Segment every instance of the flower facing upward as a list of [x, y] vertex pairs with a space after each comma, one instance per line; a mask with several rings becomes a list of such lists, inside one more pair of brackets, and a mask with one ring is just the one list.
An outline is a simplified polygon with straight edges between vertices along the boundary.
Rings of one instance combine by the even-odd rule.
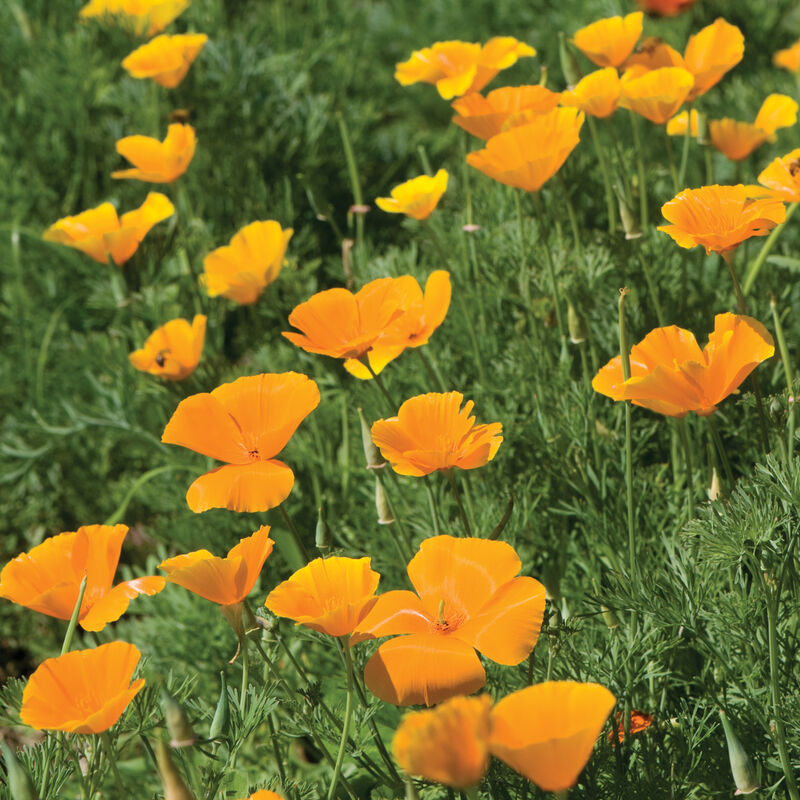
[[633, 67], [623, 75], [620, 100], [620, 105], [646, 118], [656, 124], [664, 124], [674, 115], [686, 99], [693, 85], [694, 80], [690, 72], [680, 67], [664, 67], [644, 72], [642, 67]]
[[623, 17], [617, 16], [599, 20], [577, 31], [572, 40], [576, 47], [588, 58], [600, 67], [619, 67], [631, 53], [642, 32], [643, 24], [643, 12], [634, 12]]
[[489, 765], [489, 743], [491, 698], [486, 693], [478, 697], [455, 697], [445, 701], [434, 709], [406, 714], [396, 732], [393, 741], [393, 749], [396, 761], [408, 775], [421, 777], [459, 789], [466, 789], [477, 785], [486, 773]]
[[750, 317], [726, 313], [715, 316], [715, 328], [705, 348], [701, 351], [692, 332], [673, 326], [654, 329], [630, 351], [631, 376], [626, 382], [623, 378], [621, 356], [615, 357], [598, 372], [592, 383], [594, 390], [615, 400], [630, 400], [634, 404], [668, 416], [682, 417], [692, 410], [701, 416], [708, 416], [716, 410], [717, 404], [736, 390], [758, 364], [774, 355], [774, 341], [762, 323]]
[[142, 79], [149, 78], [166, 88], [174, 88], [180, 84], [186, 75], [192, 63], [204, 46], [208, 39], [206, 34], [184, 34], [170, 35], [162, 34], [136, 49], [122, 61], [122, 65], [132, 77]]
[[123, 17], [137, 35], [145, 35], [150, 37], [163, 30], [189, 6], [191, 0], [90, 0], [79, 12], [82, 18], [100, 17], [107, 15], [118, 15]]
[[376, 603], [375, 593], [381, 576], [370, 567], [371, 558], [330, 557], [325, 559], [317, 558], [296, 572], [287, 580], [277, 586], [266, 598], [265, 606], [276, 615], [289, 618], [314, 630], [333, 636], [345, 636], [351, 634]]
[[663, 16], [674, 16], [688, 9], [696, 0], [637, 0], [639, 6], [648, 13]]
[[131, 678], [140, 658], [140, 651], [133, 645], [118, 640], [92, 649], [68, 652], [58, 657], [45, 660], [31, 676], [24, 690], [20, 715], [24, 723], [38, 730], [55, 730], [81, 734], [97, 734], [108, 730], [119, 718], [127, 706], [146, 683], [141, 678], [131, 683]]
[[242, 304], [250, 304], [256, 301], [267, 286], [276, 280], [284, 263], [286, 249], [293, 233], [293, 228], [282, 229], [278, 221], [268, 220], [250, 223], [235, 234], [228, 245], [216, 249], [206, 256], [203, 263], [204, 272], [202, 280], [210, 297], [223, 296]]
[[777, 51], [773, 56], [773, 63], [774, 65], [788, 70], [795, 73], [800, 72], [800, 39], [789, 48]]
[[38, 612], [63, 620], [70, 620], [78, 599], [81, 583], [85, 575], [87, 583], [78, 618], [79, 623], [84, 630], [101, 631], [107, 623], [118, 620], [128, 607], [130, 600], [141, 594], [154, 595], [164, 588], [164, 579], [159, 576], [147, 576], [119, 583], [112, 588], [113, 579], [120, 556], [122, 543], [128, 531], [125, 525], [90, 525], [80, 527], [77, 531], [61, 533], [48, 539], [9, 562], [0, 573], [0, 596]]
[[455, 695], [471, 693], [484, 685], [486, 676], [475, 650], [498, 664], [516, 665], [526, 658], [536, 644], [543, 619], [545, 596], [544, 586], [531, 577], [517, 576], [522, 563], [513, 548], [504, 542], [475, 538], [459, 538], [444, 535], [426, 539], [406, 569], [416, 593], [406, 590], [390, 591], [380, 595], [374, 607], [357, 628], [354, 641], [387, 636], [396, 637], [382, 644], [366, 664], [364, 675], [366, 686], [380, 699], [396, 705], [436, 704]]
[[710, 138], [713, 146], [731, 160], [742, 160], [748, 156], [764, 142], [775, 140], [775, 133], [778, 129], [793, 126], [797, 122], [798, 103], [789, 96], [781, 94], [771, 94], [764, 100], [753, 124], [738, 121], [728, 118], [710, 121], [709, 130]]
[[734, 186], [708, 186], [695, 189], [687, 189], [662, 206], [662, 214], [672, 224], [659, 226], [658, 230], [669, 234], [680, 247], [691, 248], [700, 245], [705, 247], [707, 254], [713, 251], [722, 254], [733, 249], [752, 236], [766, 236], [773, 227], [785, 220], [785, 208], [782, 202], [773, 198], [752, 199], [742, 184]]
[[621, 89], [621, 83], [616, 69], [612, 67], [603, 69], [594, 71], [580, 80], [572, 90], [566, 91], [562, 94], [561, 101], [562, 105], [575, 107], [592, 116], [599, 118], [609, 117], [617, 108], [619, 101]]
[[197, 478], [187, 491], [186, 500], [192, 511], [199, 512], [214, 508], [253, 512], [267, 510], [282, 503], [291, 491], [295, 475], [286, 464], [274, 458], [285, 446], [303, 419], [319, 404], [320, 396], [316, 383], [303, 374], [288, 372], [243, 377], [221, 385], [209, 393], [195, 394], [181, 401], [164, 430], [162, 442], [178, 445], [227, 463]]
[[402, 85], [406, 86], [419, 82], [435, 84], [441, 97], [447, 100], [467, 93], [480, 91], [498, 72], [511, 66], [521, 57], [536, 56], [535, 49], [511, 37], [494, 37], [483, 45], [455, 40], [438, 42], [429, 47], [413, 52], [409, 60], [396, 65], [395, 79]]
[[476, 92], [464, 96], [451, 103], [457, 115], [451, 120], [460, 127], [479, 138], [486, 140], [511, 127], [531, 121], [531, 116], [549, 111], [557, 106], [561, 95], [539, 85], [528, 85], [516, 87], [503, 87], [489, 92], [486, 97]]
[[771, 162], [758, 176], [759, 183], [771, 190], [775, 196], [786, 202], [800, 202], [800, 149], [795, 149], [786, 155]]
[[580, 130], [585, 116], [575, 108], [556, 108], [551, 111], [536, 116], [533, 122], [512, 128], [489, 139], [484, 149], [470, 153], [466, 156], [467, 163], [501, 183], [530, 191], [537, 191], [555, 174], [578, 143]]
[[367, 283], [355, 294], [344, 288], [336, 288], [320, 292], [294, 308], [289, 317], [289, 323], [302, 332], [283, 332], [284, 337], [307, 352], [345, 359], [360, 359], [376, 346], [395, 347], [406, 343], [414, 327], [414, 318], [405, 315], [406, 296], [397, 280], [392, 278], [380, 278]]
[[590, 757], [594, 744], [616, 700], [609, 690], [599, 684], [564, 682], [548, 682], [528, 687], [504, 697], [491, 709], [491, 753], [532, 781], [541, 789], [552, 792], [563, 791], [574, 785], [580, 772]]
[[461, 408], [463, 397], [461, 393], [454, 391], [446, 393], [428, 393], [408, 399], [401, 405], [396, 417], [376, 421], [371, 428], [372, 440], [396, 472], [403, 475], [420, 476], [451, 468], [472, 469], [483, 466], [494, 457], [503, 440], [501, 423], [475, 425], [475, 417], [471, 415], [473, 402], [469, 401]]
[[116, 146], [117, 152], [135, 165], [132, 169], [114, 171], [110, 177], [117, 179], [135, 179], [155, 183], [169, 183], [174, 181], [185, 172], [194, 155], [196, 143], [195, 130], [188, 124], [169, 124], [167, 135], [162, 143], [151, 137], [138, 135], [125, 137], [117, 141]]
[[180, 318], [171, 320], [158, 328], [148, 337], [143, 347], [129, 354], [130, 363], [138, 370], [173, 381], [181, 380], [192, 374], [198, 365], [203, 349], [207, 317], [203, 315], [196, 315], [190, 325], [187, 320]]
[[744, 37], [739, 28], [720, 17], [712, 23], [690, 38], [684, 53], [685, 67], [694, 75], [694, 85], [687, 100], [691, 101], [705, 93], [719, 82], [726, 73], [742, 60], [744, 49]]
[[446, 170], [440, 169], [434, 177], [423, 175], [407, 181], [391, 189], [391, 198], [380, 197], [375, 200], [378, 207], [389, 213], [401, 213], [418, 220], [423, 220], [430, 216], [447, 188], [448, 174]]
[[124, 264], [136, 251], [140, 243], [153, 226], [172, 215], [175, 209], [167, 197], [157, 192], [150, 192], [140, 207], [119, 217], [113, 205], [107, 202], [77, 215], [60, 219], [45, 231], [42, 238], [48, 241], [59, 243], [82, 251], [99, 263], [108, 264], [109, 257], [118, 266]]
[[[426, 282], [424, 295], [417, 281], [411, 276], [404, 276], [394, 279], [395, 285], [404, 297], [402, 305], [404, 316], [409, 327], [406, 340], [394, 345], [375, 344], [366, 354], [372, 372], [377, 374], [407, 347], [415, 348], [427, 344], [432, 334], [443, 322], [449, 307], [451, 295], [451, 287], [449, 271], [437, 270], [430, 274]], [[347, 359], [344, 365], [348, 372], [361, 379], [371, 379], [372, 375], [366, 365], [357, 359]]]
[[259, 575], [265, 561], [272, 551], [275, 542], [269, 537], [270, 526], [262, 526], [258, 531], [243, 539], [229, 551], [225, 558], [216, 557], [206, 550], [200, 550], [168, 559], [159, 564], [159, 568], [168, 573], [167, 581], [178, 585], [210, 601], [224, 606], [242, 602], [252, 589]]

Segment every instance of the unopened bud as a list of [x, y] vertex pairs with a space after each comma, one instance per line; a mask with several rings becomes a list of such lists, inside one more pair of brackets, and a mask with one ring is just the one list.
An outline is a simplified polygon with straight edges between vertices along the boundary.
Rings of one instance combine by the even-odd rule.
[[613, 611], [609, 608], [601, 605], [601, 611], [603, 619], [605, 623], [609, 629], [613, 630], [619, 626], [619, 622], [616, 616]]
[[708, 497], [711, 502], [716, 501], [721, 495], [721, 483], [715, 466], [712, 470], [712, 476], [710, 485], [707, 491]]
[[614, 184], [614, 189], [617, 195], [621, 221], [626, 234], [625, 238], [629, 240], [639, 238], [643, 235], [640, 224], [626, 197], [617, 184]]
[[168, 691], [162, 690], [162, 703], [166, 724], [170, 737], [170, 746], [177, 749], [192, 746], [197, 738], [189, 722], [183, 707]]
[[318, 518], [316, 526], [315, 539], [315, 546], [324, 556], [330, 550], [331, 538], [330, 530], [325, 519], [323, 506], [320, 506], [318, 510]]
[[586, 341], [587, 335], [586, 327], [583, 319], [576, 310], [571, 301], [568, 300], [568, 328], [571, 342], [575, 344], [580, 344]]
[[558, 36], [559, 40], [559, 55], [560, 63], [563, 75], [568, 86], [571, 89], [580, 81], [581, 77], [580, 69], [573, 53], [567, 42], [563, 32], [559, 32]]
[[172, 760], [169, 747], [163, 741], [159, 741], [156, 748], [156, 758], [164, 789], [164, 800], [195, 800], [195, 799]]
[[378, 449], [372, 439], [370, 427], [365, 417], [361, 408], [358, 411], [361, 427], [362, 443], [367, 464], [367, 468], [372, 469], [382, 467], [385, 463], [381, 457]]
[[706, 114], [702, 113], [698, 113], [697, 122], [697, 141], [699, 145], [705, 146], [709, 144], [708, 131], [708, 122]]
[[227, 736], [230, 716], [226, 676], [224, 671], [220, 671], [220, 678], [221, 683], [219, 699], [209, 731], [209, 738], [214, 739]]
[[755, 776], [753, 765], [747, 753], [735, 733], [724, 711], [720, 710], [720, 715], [726, 739], [731, 769], [734, 781], [737, 788], [735, 795], [749, 794], [757, 790], [759, 786]]
[[6, 779], [11, 800], [39, 800], [39, 796], [35, 789], [27, 771], [20, 763], [11, 747], [4, 741], [0, 741], [6, 769]]
[[394, 523], [395, 519], [390, 507], [385, 490], [381, 481], [376, 480], [376, 492], [375, 496], [378, 519], [378, 523], [382, 525], [386, 525]]

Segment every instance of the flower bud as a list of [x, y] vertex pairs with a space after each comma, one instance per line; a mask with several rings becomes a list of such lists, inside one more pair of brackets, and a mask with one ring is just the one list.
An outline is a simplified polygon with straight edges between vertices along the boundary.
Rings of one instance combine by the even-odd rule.
[[378, 523], [382, 525], [392, 524], [395, 520], [389, 504], [382, 482], [376, 479], [376, 506], [378, 517]]
[[318, 510], [318, 517], [315, 534], [315, 543], [316, 547], [324, 557], [330, 549], [331, 541], [331, 533], [324, 515], [324, 510], [321, 505]]
[[563, 32], [559, 32], [558, 36], [559, 40], [559, 56], [562, 72], [566, 81], [568, 88], [571, 89], [581, 80], [581, 73], [578, 64], [572, 51], [567, 43], [565, 36]]
[[367, 468], [372, 469], [383, 467], [385, 463], [381, 457], [378, 449], [372, 440], [371, 431], [366, 419], [361, 408], [358, 411], [361, 427], [362, 443], [367, 464]]
[[162, 705], [164, 710], [166, 725], [171, 738], [170, 746], [177, 749], [192, 746], [197, 738], [189, 722], [183, 707], [168, 691], [162, 689]]
[[733, 778], [737, 788], [736, 795], [750, 794], [759, 788], [752, 763], [747, 753], [735, 733], [724, 711], [720, 710], [720, 715], [727, 743], [729, 757]]
[[212, 721], [209, 732], [209, 738], [214, 739], [227, 736], [229, 724], [229, 703], [226, 676], [224, 671], [220, 671], [220, 695]]
[[195, 800], [195, 799], [172, 760], [169, 747], [162, 741], [158, 741], [156, 749], [156, 758], [164, 789], [165, 800]]
[[572, 344], [580, 344], [586, 341], [587, 335], [586, 327], [583, 319], [576, 310], [571, 301], [568, 300], [568, 328]]
[[625, 238], [629, 240], [639, 238], [643, 235], [640, 224], [634, 212], [620, 188], [618, 184], [614, 184], [614, 189], [617, 195], [621, 221], [626, 234]]
[[721, 495], [721, 485], [718, 473], [715, 466], [712, 469], [712, 476], [710, 485], [707, 491], [707, 494], [710, 501], [716, 501]]
[[699, 145], [706, 146], [710, 143], [708, 135], [708, 122], [706, 114], [702, 113], [698, 113], [697, 124], [697, 141]]
[[6, 779], [11, 800], [39, 800], [39, 796], [36, 791], [26, 770], [20, 763], [11, 747], [4, 741], [0, 741], [6, 769]]

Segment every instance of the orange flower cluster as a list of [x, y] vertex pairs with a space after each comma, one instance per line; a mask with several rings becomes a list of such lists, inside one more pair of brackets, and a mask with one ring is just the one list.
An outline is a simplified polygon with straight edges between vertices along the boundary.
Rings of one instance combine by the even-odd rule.
[[91, 18], [111, 16], [120, 17], [124, 24], [132, 28], [134, 33], [150, 37], [163, 30], [189, 6], [191, 0], [91, 0], [78, 12], [82, 18]]
[[476, 137], [487, 140], [507, 129], [531, 121], [536, 115], [553, 110], [558, 105], [561, 95], [539, 85], [532, 86], [504, 87], [489, 92], [485, 97], [476, 92], [464, 96], [453, 102], [452, 106], [456, 113], [452, 121]]

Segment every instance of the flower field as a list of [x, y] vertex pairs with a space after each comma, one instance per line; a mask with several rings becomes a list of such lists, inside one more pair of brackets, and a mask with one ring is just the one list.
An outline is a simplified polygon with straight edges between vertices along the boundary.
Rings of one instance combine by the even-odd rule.
[[800, 200], [800, 5], [790, 0], [460, 0], [88, 0], [6, 0], [0, 7], [0, 502], [0, 800], [131, 798], [198, 800], [576, 799], [701, 800], [742, 794], [800, 800], [800, 460], [795, 404], [800, 370], [800, 237], [794, 211]]

